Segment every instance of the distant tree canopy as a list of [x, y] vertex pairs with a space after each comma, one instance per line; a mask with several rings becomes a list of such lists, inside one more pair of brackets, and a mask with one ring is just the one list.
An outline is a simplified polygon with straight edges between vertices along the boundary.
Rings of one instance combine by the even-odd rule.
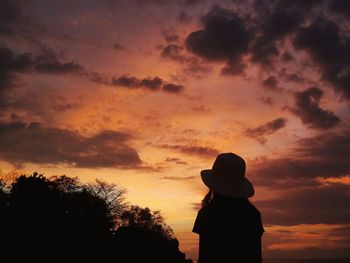
[[47, 261], [58, 260], [90, 260], [94, 259], [105, 260], [112, 258], [117, 262], [192, 262], [185, 260], [185, 255], [178, 250], [178, 242], [171, 229], [165, 222], [159, 211], [152, 212], [149, 208], [143, 208], [133, 205], [128, 205], [125, 201], [125, 190], [118, 188], [114, 185], [97, 180], [92, 184], [81, 184], [78, 179], [65, 176], [47, 178], [41, 174], [35, 173], [30, 176], [23, 175], [16, 178], [12, 184], [7, 184], [0, 179], [0, 232], [2, 248], [15, 261], [23, 259], [43, 260]]

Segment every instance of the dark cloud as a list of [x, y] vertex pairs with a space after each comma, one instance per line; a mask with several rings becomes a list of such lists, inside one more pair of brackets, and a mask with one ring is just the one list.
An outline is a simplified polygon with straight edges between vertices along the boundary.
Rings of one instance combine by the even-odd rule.
[[118, 86], [122, 86], [130, 88], [142, 88], [140, 87], [146, 88], [151, 90], [155, 90], [159, 89], [162, 85], [163, 81], [162, 79], [158, 77], [150, 78], [139, 79], [133, 76], [123, 75], [125, 76], [116, 77], [112, 79], [112, 85]]
[[272, 63], [271, 58], [275, 56], [276, 58], [279, 53], [273, 41], [268, 40], [262, 37], [260, 37], [256, 39], [251, 48], [251, 58], [252, 62], [261, 64], [263, 66], [271, 66]]
[[115, 43], [113, 46], [114, 49], [116, 50], [120, 50], [124, 51], [128, 50], [125, 46], [119, 43]]
[[114, 85], [112, 84], [113, 78], [111, 81], [110, 77], [109, 77], [104, 74], [99, 73], [99, 72], [92, 71], [90, 72], [86, 72], [85, 74], [88, 79], [99, 84], [107, 85]]
[[[162, 86], [163, 82], [163, 80], [162, 79], [158, 77], [153, 77], [155, 78], [146, 78], [141, 80], [140, 84], [141, 86], [152, 90], [156, 90], [160, 88]], [[163, 89], [164, 91], [164, 87], [163, 85]]]
[[203, 58], [210, 61], [222, 61], [226, 62], [233, 61], [235, 62], [232, 64], [241, 63], [241, 56], [248, 51], [248, 46], [250, 42], [251, 36], [243, 20], [235, 13], [229, 10], [223, 9], [218, 6], [216, 6], [201, 18], [201, 22], [204, 28], [193, 32], [188, 35], [185, 41], [185, 45], [190, 52]]
[[313, 23], [306, 27], [301, 28], [298, 32], [294, 41], [294, 45], [296, 49], [302, 49], [308, 51], [314, 61], [318, 64], [322, 71], [323, 78], [333, 85], [334, 88], [342, 94], [345, 98], [350, 99], [350, 41], [348, 37], [342, 35], [341, 30], [338, 25], [331, 21], [325, 19], [317, 18]]
[[293, 61], [294, 59], [293, 55], [288, 51], [286, 51], [282, 53], [281, 56], [282, 61], [287, 62]]
[[187, 165], [188, 163], [178, 158], [172, 157], [174, 158], [169, 158], [169, 157], [165, 159], [165, 162], [169, 162], [183, 165]]
[[142, 163], [135, 149], [128, 145], [130, 138], [129, 134], [113, 131], [103, 131], [91, 137], [85, 137], [74, 131], [51, 127], [47, 128], [37, 123], [32, 123], [28, 124], [20, 123], [0, 123], [0, 158], [13, 164], [17, 165], [25, 163], [48, 164], [66, 164], [75, 167], [86, 167], [90, 168], [107, 167], [134, 168]]
[[350, 199], [350, 186], [341, 184], [330, 184], [315, 187], [305, 188], [301, 187], [292, 190], [286, 191], [280, 196], [275, 196], [274, 200], [255, 201], [255, 204], [261, 209], [263, 216], [264, 224], [283, 225], [312, 224], [350, 224], [350, 211], [347, 202], [343, 202]]
[[180, 93], [184, 90], [184, 86], [183, 85], [179, 85], [170, 83], [168, 84], [164, 84], [163, 87], [163, 91], [171, 93]]
[[191, 22], [192, 21], [192, 17], [190, 15], [189, 16], [187, 12], [183, 11], [182, 11], [178, 14], [177, 19], [182, 23], [187, 24]]
[[329, 10], [335, 14], [338, 15], [340, 14], [346, 17], [346, 18], [350, 18], [350, 2], [346, 0], [330, 0], [328, 6]]
[[178, 42], [180, 39], [180, 37], [173, 28], [169, 28], [169, 29], [163, 31], [162, 33], [165, 40], [165, 41], [170, 43], [173, 42]]
[[133, 76], [129, 76], [125, 75], [124, 76], [116, 77], [112, 79], [112, 84], [118, 86], [122, 86], [126, 87], [133, 88], [141, 87], [141, 80]]
[[63, 63], [58, 60], [56, 54], [43, 54], [35, 56], [34, 54], [28, 53], [21, 53], [17, 54], [12, 50], [6, 47], [0, 47], [0, 76], [2, 77], [0, 83], [0, 90], [15, 85], [14, 81], [16, 78], [16, 73], [37, 72], [41, 73], [54, 74], [66, 74], [73, 73], [71, 74], [83, 73], [84, 69], [82, 65], [73, 62]]
[[187, 145], [175, 145], [164, 144], [160, 145], [154, 145], [161, 148], [173, 150], [181, 152], [186, 154], [199, 156], [202, 157], [206, 157], [210, 158], [215, 157], [219, 154], [219, 151], [217, 149], [205, 146]]
[[290, 82], [301, 83], [302, 83], [306, 80], [299, 74], [294, 73], [287, 75], [287, 76], [286, 80]]
[[32, 69], [33, 63], [32, 57], [30, 53], [25, 53], [17, 55], [10, 49], [5, 47], [0, 47], [0, 94], [4, 90], [14, 85], [15, 80], [16, 78], [15, 73], [21, 73], [29, 71]]
[[[298, 146], [297, 150], [301, 155], [308, 156], [311, 158], [326, 160], [333, 160], [337, 161], [341, 163], [346, 161], [350, 148], [350, 131], [343, 131], [345, 132], [333, 133], [325, 133], [314, 137], [302, 139], [298, 140]], [[340, 169], [348, 169], [349, 165], [338, 165]], [[335, 172], [338, 168], [334, 167]]]
[[[245, 66], [242, 60], [243, 55], [249, 55], [251, 62], [256, 63], [265, 68], [274, 66], [274, 60], [280, 53], [279, 49], [284, 47], [284, 42], [287, 37], [291, 36], [298, 31], [305, 20], [312, 12], [313, 8], [322, 2], [322, 0], [308, 1], [290, 1], [286, 0], [264, 1], [253, 1], [252, 7], [246, 2], [237, 2], [240, 12], [224, 9], [219, 6], [215, 6], [206, 14], [201, 17], [202, 29], [190, 33], [185, 40], [185, 45], [190, 52], [209, 61], [219, 61], [226, 62], [226, 66], [222, 70], [222, 75], [239, 75], [244, 72]], [[284, 50], [281, 56], [282, 61], [290, 61], [294, 58], [288, 50]], [[247, 13], [241, 12], [243, 9]]]
[[225, 76], [234, 75], [239, 75], [243, 74], [246, 67], [246, 66], [239, 57], [236, 59], [230, 59], [226, 64], [220, 71], [221, 75]]
[[146, 78], [140, 79], [133, 76], [124, 75], [119, 77], [110, 78], [97, 72], [89, 72], [80, 64], [73, 62], [68, 62], [66, 63], [59, 61], [57, 54], [50, 50], [48, 52], [37, 55], [26, 53], [16, 54], [11, 49], [4, 47], [0, 47], [0, 107], [5, 107], [4, 91], [9, 88], [15, 86], [16, 78], [16, 74], [21, 73], [36, 72], [46, 74], [74, 74], [86, 77], [92, 81], [102, 84], [107, 85], [122, 86], [130, 88], [145, 88], [151, 90], [161, 90], [172, 93], [179, 93], [184, 90], [184, 86], [171, 83], [165, 83], [160, 77]]
[[[30, 90], [21, 89], [23, 85], [21, 78], [22, 74], [38, 73], [43, 74], [69, 74], [82, 75], [87, 74], [83, 66], [77, 63], [71, 62], [64, 63], [60, 61], [55, 53], [51, 51], [37, 55], [30, 53], [15, 53], [12, 49], [5, 47], [0, 47], [0, 117], [10, 114], [14, 116], [18, 116], [18, 111], [25, 112], [30, 115], [44, 117], [55, 112], [76, 108], [79, 103], [75, 102], [70, 102], [64, 101], [53, 94], [47, 96], [44, 94], [36, 94], [34, 89]], [[45, 97], [44, 101], [40, 100]]]
[[300, 92], [295, 93], [295, 100], [296, 98], [295, 107], [290, 111], [294, 114], [300, 118], [304, 124], [311, 128], [318, 129], [327, 129], [332, 128], [336, 126], [340, 123], [340, 119], [332, 112], [328, 110], [323, 109], [319, 106], [321, 98], [323, 97], [323, 91], [316, 87], [312, 87]]
[[[300, 1], [278, 1], [278, 2], [274, 7], [271, 13], [267, 18], [262, 25], [262, 29], [264, 38], [270, 40], [274, 40], [279, 38], [297, 29], [300, 24], [303, 20], [305, 11], [304, 6], [305, 5], [301, 6]], [[299, 2], [299, 3], [295, 3], [295, 2]]]
[[295, 148], [290, 149], [289, 154], [275, 159], [265, 159], [252, 162], [250, 172], [256, 184], [268, 186], [273, 188], [282, 186], [287, 188], [295, 187], [299, 187], [311, 184], [315, 182], [315, 178], [319, 178], [341, 177], [350, 174], [350, 163], [348, 160], [348, 155], [350, 151], [350, 131], [335, 133], [324, 133], [314, 137], [298, 140]]
[[12, 36], [17, 34], [18, 32], [18, 28], [21, 27], [25, 26], [24, 20], [22, 14], [21, 6], [19, 2], [20, 1], [12, 0], [0, 0], [0, 33], [1, 35]]
[[212, 70], [210, 66], [206, 63], [205, 63], [196, 57], [192, 56], [190, 56], [184, 53], [184, 48], [178, 45], [172, 44], [167, 46], [166, 46], [162, 49], [161, 56], [164, 59], [174, 61], [180, 63], [182, 66], [182, 70], [185, 75], [188, 76], [196, 78], [202, 78], [206, 76]]
[[144, 4], [157, 5], [161, 5], [159, 6], [165, 5], [171, 3], [171, 1], [169, 0], [136, 0], [139, 4], [144, 5]]
[[96, 82], [102, 81], [99, 83], [110, 85], [127, 87], [128, 88], [144, 88], [150, 90], [160, 90], [160, 89], [168, 93], [180, 93], [186, 88], [182, 85], [171, 83], [165, 83], [161, 78], [157, 77], [140, 79], [133, 76], [126, 75], [118, 77], [114, 77], [110, 83], [103, 78], [101, 77], [96, 78]]
[[0, 35], [5, 38], [15, 40], [13, 41], [24, 40], [40, 48], [40, 49], [46, 46], [42, 40], [45, 38], [53, 38], [57, 40], [68, 40], [72, 41], [74, 38], [66, 34], [59, 33], [55, 30], [49, 30], [43, 25], [38, 23], [33, 19], [25, 14], [27, 10], [28, 6], [26, 2], [21, 0], [0, 0]]
[[195, 57], [190, 57], [186, 59], [186, 63], [184, 65], [183, 69], [182, 69], [185, 75], [188, 76], [199, 79], [206, 77], [211, 71], [212, 73], [212, 67], [206, 63], [203, 63], [203, 61]]
[[288, 35], [296, 31], [314, 6], [321, 2], [317, 0], [313, 1], [295, 1], [282, 0], [278, 1], [272, 1], [268, 3], [265, 1], [255, 1], [255, 4], [253, 5], [256, 9], [257, 16], [255, 22], [258, 27], [259, 36], [255, 39], [251, 48], [251, 58], [254, 63], [258, 63], [263, 66], [271, 66], [274, 58], [278, 56], [279, 52], [276, 43], [277, 41], [281, 41]]
[[197, 5], [203, 1], [201, 0], [184, 0], [184, 4], [188, 6], [193, 6]]
[[274, 120], [273, 120], [255, 128], [249, 128], [244, 131], [244, 135], [253, 138], [257, 139], [260, 143], [264, 144], [267, 140], [264, 136], [272, 134], [285, 127], [287, 122], [287, 120], [283, 118], [279, 118]]
[[162, 58], [171, 60], [176, 61], [182, 63], [186, 61], [186, 56], [182, 53], [183, 49], [181, 46], [173, 44], [166, 46], [162, 49], [161, 56]]
[[271, 90], [277, 90], [278, 88], [278, 79], [274, 76], [271, 76], [267, 77], [264, 81], [263, 79], [262, 86], [267, 88]]
[[35, 70], [41, 73], [58, 74], [68, 74], [73, 73], [71, 74], [83, 73], [84, 69], [82, 65], [75, 63], [71, 62], [67, 63], [62, 63], [58, 61], [53, 61], [55, 62], [48, 62], [35, 64]]

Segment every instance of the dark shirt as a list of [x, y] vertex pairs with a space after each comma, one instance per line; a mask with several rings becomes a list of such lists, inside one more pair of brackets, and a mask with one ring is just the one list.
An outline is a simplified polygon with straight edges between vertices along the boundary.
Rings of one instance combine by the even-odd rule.
[[194, 232], [200, 235], [199, 248], [199, 254], [198, 263], [228, 263], [232, 262], [247, 263], [261, 263], [261, 237], [264, 231], [259, 211], [245, 198], [240, 198], [217, 196], [212, 199], [208, 205], [199, 210], [193, 229]]

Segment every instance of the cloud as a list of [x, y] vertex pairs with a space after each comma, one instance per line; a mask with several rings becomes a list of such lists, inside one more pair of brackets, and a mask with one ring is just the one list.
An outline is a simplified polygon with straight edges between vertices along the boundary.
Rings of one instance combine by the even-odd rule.
[[195, 6], [199, 4], [200, 2], [201, 4], [201, 0], [184, 0], [184, 4], [188, 6]]
[[113, 46], [114, 49], [117, 50], [127, 51], [128, 49], [123, 45], [119, 43], [115, 43]]
[[313, 23], [306, 27], [301, 28], [296, 35], [294, 42], [294, 47], [299, 50], [301, 49], [306, 50], [321, 69], [323, 78], [333, 85], [336, 91], [340, 92], [346, 99], [350, 100], [350, 41], [348, 37], [342, 34], [342, 32], [338, 25], [331, 21], [321, 18], [317, 18]]
[[166, 149], [178, 151], [186, 154], [199, 156], [200, 157], [204, 157], [208, 158], [215, 157], [219, 154], [219, 151], [217, 149], [205, 146], [189, 145], [174, 145], [166, 144], [162, 144], [160, 145], [156, 145], [154, 146]]
[[184, 90], [184, 86], [183, 85], [179, 85], [170, 83], [168, 84], [164, 84], [163, 87], [163, 91], [171, 93], [180, 93]]
[[331, 12], [337, 15], [342, 15], [347, 18], [350, 18], [350, 5], [349, 1], [345, 0], [330, 0], [328, 4], [328, 7]]
[[5, 47], [0, 47], [0, 74], [2, 77], [0, 83], [0, 89], [7, 88], [13, 86], [16, 78], [15, 73], [21, 73], [36, 72], [50, 74], [79, 74], [84, 71], [84, 67], [77, 63], [71, 62], [63, 63], [58, 60], [57, 56], [55, 53], [35, 55], [29, 52], [16, 54], [12, 49]]
[[186, 24], [190, 23], [192, 21], [192, 17], [189, 15], [188, 14], [188, 13], [183, 10], [178, 14], [177, 18], [181, 23]]
[[248, 128], [244, 131], [244, 135], [253, 138], [257, 139], [262, 144], [266, 143], [266, 138], [263, 137], [266, 135], [270, 135], [285, 127], [287, 122], [287, 120], [283, 118], [280, 118], [273, 120], [255, 128]]
[[6, 89], [14, 86], [16, 78], [15, 73], [21, 73], [26, 72], [31, 70], [33, 63], [30, 53], [25, 53], [17, 55], [10, 49], [5, 47], [0, 47], [0, 94]]
[[25, 27], [25, 21], [22, 15], [21, 5], [20, 5], [19, 1], [13, 0], [0, 0], [0, 34], [3, 35], [7, 36], [11, 36], [15, 35], [19, 33], [18, 30], [21, 28]]
[[271, 59], [275, 56], [276, 57], [279, 53], [273, 41], [271, 41], [262, 37], [260, 37], [256, 39], [251, 48], [251, 59], [253, 63], [258, 63], [262, 65], [263, 66], [270, 66], [272, 63]]
[[330, 133], [330, 132], [321, 134], [314, 137], [301, 139], [297, 142], [295, 147], [289, 150], [289, 154], [280, 156], [279, 158], [258, 160], [250, 162], [250, 174], [257, 185], [263, 185], [273, 188], [286, 187], [284, 188], [301, 187], [307, 185], [319, 185], [316, 178], [339, 178], [350, 174], [350, 164], [348, 160], [348, 154], [350, 151], [350, 131], [342, 131], [344, 132]]
[[116, 86], [123, 86], [129, 88], [144, 88], [152, 90], [159, 90], [162, 85], [163, 81], [162, 79], [158, 77], [150, 78], [139, 79], [133, 76], [124, 75], [122, 76], [113, 78], [112, 80], [112, 84]]
[[323, 109], [319, 106], [321, 98], [323, 97], [323, 91], [316, 87], [311, 87], [303, 91], [295, 93], [295, 107], [291, 109], [291, 112], [300, 118], [305, 125], [310, 128], [319, 129], [328, 129], [332, 128], [336, 126], [340, 123], [340, 119], [332, 112], [328, 110]]
[[183, 49], [181, 46], [174, 44], [173, 44], [165, 46], [162, 50], [161, 55], [162, 58], [170, 60], [175, 61], [182, 63], [186, 61], [186, 59], [185, 55], [182, 54]]
[[169, 4], [170, 3], [172, 2], [169, 0], [136, 0], [138, 4], [139, 3], [141, 5], [147, 4], [160, 6]]
[[[185, 41], [186, 48], [194, 54], [209, 61], [219, 61], [228, 62], [227, 67], [231, 68], [236, 63], [242, 64], [241, 59], [242, 55], [248, 51], [248, 46], [250, 42], [251, 36], [248, 29], [247, 29], [243, 20], [235, 13], [229, 10], [220, 8], [219, 6], [215, 6], [208, 13], [201, 17], [201, 21], [203, 28], [193, 32], [188, 35]], [[229, 72], [227, 69], [225, 72]]]
[[124, 75], [119, 77], [114, 77], [110, 82], [105, 78], [98, 74], [94, 74], [97, 76], [92, 76], [94, 81], [101, 83], [106, 85], [121, 86], [128, 88], [143, 88], [154, 91], [159, 90], [169, 93], [177, 94], [182, 92], [186, 88], [182, 85], [171, 83], [167, 83], [162, 79], [158, 77], [140, 79], [136, 77], [128, 75]]
[[58, 61], [55, 61], [51, 62], [39, 63], [35, 65], [36, 72], [37, 71], [41, 73], [58, 74], [68, 74], [72, 73], [73, 74], [82, 73], [84, 70], [83, 66], [79, 64], [71, 62], [67, 63], [62, 63]]
[[189, 164], [188, 163], [178, 158], [169, 158], [169, 157], [165, 159], [165, 162], [169, 162], [177, 164], [185, 165]]
[[15, 54], [11, 49], [4, 47], [0, 47], [0, 106], [5, 107], [6, 98], [4, 96], [4, 91], [9, 88], [14, 87], [16, 83], [16, 74], [21, 73], [26, 73], [35, 72], [43, 74], [73, 74], [85, 77], [92, 81], [106, 85], [121, 86], [129, 88], [144, 88], [150, 90], [162, 90], [169, 93], [180, 93], [186, 88], [182, 85], [171, 83], [165, 83], [160, 77], [146, 78], [140, 79], [133, 76], [126, 75], [110, 78], [98, 72], [90, 72], [87, 70], [80, 64], [73, 62], [68, 62], [66, 63], [59, 61], [57, 54], [52, 51], [38, 55], [27, 53]]
[[170, 43], [174, 42], [178, 42], [180, 39], [180, 37], [173, 28], [168, 28], [170, 29], [164, 30], [163, 29], [162, 34], [166, 42]]
[[265, 224], [282, 225], [313, 224], [350, 224], [350, 211], [348, 205], [344, 200], [349, 200], [350, 196], [350, 186], [339, 184], [332, 184], [306, 188], [301, 187], [286, 191], [282, 195], [278, 196], [271, 200], [255, 201], [254, 203], [262, 210], [263, 220]]
[[[76, 107], [80, 103], [63, 101], [63, 100], [52, 93], [49, 97], [44, 94], [36, 94], [36, 90], [33, 89], [22, 92], [26, 89], [21, 89], [23, 84], [20, 77], [23, 74], [37, 73], [42, 74], [51, 74], [62, 75], [73, 74], [82, 76], [86, 73], [84, 67], [78, 63], [70, 62], [65, 63], [60, 61], [59, 60], [54, 52], [50, 50], [48, 52], [37, 55], [28, 52], [24, 53], [15, 53], [12, 49], [5, 47], [0, 47], [0, 117], [3, 117], [13, 111], [11, 119], [17, 119], [12, 116], [18, 116], [19, 111], [23, 111], [30, 115], [40, 116], [49, 115], [48, 112], [53, 111], [57, 112], [58, 111], [67, 110]], [[45, 101], [39, 100], [38, 97], [43, 98], [45, 96]]]
[[173, 44], [169, 45], [168, 45], [163, 48], [160, 55], [162, 59], [173, 61], [181, 64], [182, 66], [182, 70], [185, 75], [188, 76], [196, 78], [202, 78], [206, 76], [212, 69], [209, 65], [196, 57], [192, 56], [190, 56], [184, 53], [184, 48], [181, 46]]
[[271, 59], [279, 54], [278, 50], [276, 46], [276, 41], [283, 38], [288, 34], [297, 29], [299, 25], [303, 20], [308, 8], [308, 4], [297, 1], [276, 1], [274, 5], [270, 8], [266, 4], [263, 6], [263, 10], [257, 10], [258, 15], [258, 23], [261, 24], [261, 35], [255, 39], [251, 49], [252, 61], [260, 64], [264, 66], [269, 65], [272, 63]]
[[109, 167], [128, 168], [135, 168], [142, 163], [136, 150], [127, 144], [130, 139], [130, 135], [119, 132], [107, 130], [100, 132], [93, 136], [89, 137], [85, 137], [74, 131], [51, 127], [45, 127], [37, 123], [33, 123], [27, 124], [19, 122], [17, 123], [0, 123], [0, 158], [13, 164], [18, 165], [25, 163], [48, 164], [66, 164], [74, 167], [89, 168]]
[[289, 62], [294, 60], [294, 58], [292, 54], [288, 51], [284, 51], [281, 55], [281, 60], [285, 62]]
[[62, 34], [57, 32], [57, 30], [49, 30], [43, 25], [36, 22], [36, 19], [32, 19], [31, 17], [26, 15], [27, 9], [23, 8], [28, 8], [27, 4], [20, 0], [0, 0], [0, 35], [5, 38], [13, 40], [17, 42], [23, 40], [24, 40], [36, 46], [41, 49], [46, 46], [42, 40], [45, 38], [49, 38], [59, 40], [68, 40], [72, 41], [74, 38], [66, 34]]
[[271, 76], [267, 77], [265, 80], [264, 79], [262, 83], [263, 87], [265, 87], [271, 90], [277, 90], [278, 88], [278, 80], [277, 78], [273, 76]]
[[[254, 5], [257, 16], [254, 21], [257, 26], [258, 36], [254, 40], [250, 51], [251, 53], [251, 58], [252, 62], [257, 63], [264, 67], [273, 65], [273, 59], [279, 55], [279, 51], [277, 47], [277, 43], [279, 40], [278, 44], [288, 36], [298, 30], [307, 15], [310, 16], [311, 10], [322, 1], [294, 1], [283, 0], [279, 1], [274, 1], [268, 4], [266, 1], [255, 1]], [[289, 55], [288, 60], [291, 58]]]
[[306, 80], [299, 74], [294, 73], [287, 75], [287, 76], [286, 80], [290, 82], [292, 82], [299, 83], [299, 84], [304, 82]]

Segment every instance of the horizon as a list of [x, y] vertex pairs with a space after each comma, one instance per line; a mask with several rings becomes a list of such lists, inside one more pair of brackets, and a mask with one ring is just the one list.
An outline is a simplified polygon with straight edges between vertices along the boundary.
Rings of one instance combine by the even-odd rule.
[[303, 1], [225, 0], [214, 1], [204, 0], [108, 0], [44, 1], [0, 0], [0, 178], [10, 179], [17, 175], [38, 172], [47, 175], [65, 175], [78, 178], [84, 183], [99, 179], [126, 189], [128, 202], [160, 211], [180, 242], [180, 249], [190, 258], [197, 260], [198, 236], [192, 232], [194, 220], [207, 189], [200, 177], [200, 170], [210, 169], [217, 155], [223, 152], [233, 152], [243, 157], [247, 164], [247, 177], [255, 186], [255, 196], [249, 200], [261, 211], [265, 232], [263, 240], [263, 258], [350, 258], [350, 209], [346, 200], [350, 200], [350, 165], [348, 158], [350, 151], [350, 33], [349, 29], [350, 7], [348, 1], [336, 0]]

